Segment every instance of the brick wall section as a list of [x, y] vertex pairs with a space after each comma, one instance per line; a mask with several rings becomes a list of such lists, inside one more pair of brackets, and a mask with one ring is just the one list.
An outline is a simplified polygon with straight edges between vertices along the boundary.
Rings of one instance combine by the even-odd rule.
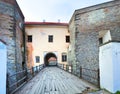
[[[77, 62], [79, 66], [80, 66], [94, 70], [99, 68], [99, 35], [99, 31], [106, 30], [110, 30], [111, 35], [112, 39], [112, 41], [120, 41], [120, 10], [120, 0], [115, 0], [117, 1], [113, 1], [97, 5], [81, 9], [75, 11], [70, 21], [69, 28], [70, 34], [75, 34], [75, 36], [72, 41], [75, 41], [75, 44], [71, 42], [71, 45], [75, 45], [75, 47], [71, 52], [73, 51], [75, 53], [76, 61], [74, 62]], [[86, 77], [85, 78], [85, 79], [90, 80], [92, 80]], [[88, 73], [86, 71], [86, 75], [87, 74], [89, 75], [89, 71]], [[72, 29], [75, 28], [75, 31]], [[73, 23], [74, 20], [74, 25]]]
[[[22, 26], [24, 23], [24, 16], [23, 16], [21, 11], [18, 6], [16, 1], [14, 0], [0, 0], [0, 40], [4, 41], [7, 45], [7, 71], [9, 75], [11, 75], [23, 69], [22, 66], [22, 62], [24, 61], [25, 63], [24, 58], [25, 56], [22, 50], [22, 46], [23, 47], [25, 46], [23, 40], [24, 27]], [[11, 78], [13, 79], [9, 79], [11, 85], [12, 81], [16, 80], [16, 77]], [[21, 27], [20, 25], [21, 22]]]

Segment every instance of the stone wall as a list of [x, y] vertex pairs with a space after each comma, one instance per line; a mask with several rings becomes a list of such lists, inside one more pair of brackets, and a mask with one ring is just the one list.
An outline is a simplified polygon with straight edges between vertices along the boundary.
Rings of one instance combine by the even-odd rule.
[[112, 39], [112, 41], [120, 42], [120, 26], [113, 26], [115, 27], [111, 28], [110, 32]]
[[8, 4], [5, 3], [0, 1], [0, 9], [3, 9], [1, 10], [0, 11], [0, 39], [4, 41], [7, 45], [7, 59], [8, 57], [7, 62], [8, 70], [11, 70], [9, 71], [10, 73], [11, 74], [16, 72], [15, 59], [15, 46], [14, 35], [14, 31], [13, 33], [14, 29], [13, 26], [14, 28], [14, 16], [13, 18], [14, 14], [14, 10], [12, 5]]
[[[24, 25], [23, 27], [24, 21], [24, 17], [16, 1], [14, 0], [0, 0], [0, 40], [4, 41], [7, 45], [7, 71], [9, 75], [11, 75], [17, 72], [18, 71], [23, 70], [22, 63], [23, 62], [25, 62], [25, 56], [24, 47], [25, 45], [23, 35], [24, 37]], [[16, 79], [14, 76], [12, 79]]]
[[97, 31], [104, 30], [108, 30], [115, 26], [118, 26], [120, 22], [120, 10], [119, 12], [120, 8], [120, 2], [119, 0], [117, 1], [113, 1], [106, 3], [98, 5], [97, 5], [90, 7], [82, 9], [76, 10], [74, 18], [77, 25], [78, 25], [79, 31]]
[[13, 5], [15, 2], [15, 0], [0, 0], [0, 1], [11, 4]]
[[76, 43], [75, 38], [75, 34], [76, 36], [75, 32], [76, 28], [74, 19], [71, 19], [71, 23], [70, 21], [69, 25], [70, 39], [70, 44], [68, 50], [68, 64], [72, 65], [71, 64], [73, 65], [73, 73], [77, 74], [76, 73], [75, 71], [76, 69], [76, 61], [75, 48], [76, 50], [75, 45], [75, 41]]
[[[83, 66], [81, 67], [87, 68], [93, 70], [97, 70], [99, 67], [99, 31], [110, 30], [111, 38], [113, 39], [110, 41], [120, 41], [120, 10], [120, 0], [115, 0], [117, 1], [113, 1], [97, 5], [81, 9], [75, 11], [70, 21], [69, 28], [70, 34], [75, 36], [70, 39], [75, 42], [71, 42], [71, 46], [75, 47], [70, 51], [74, 53], [68, 57], [70, 57], [72, 60], [70, 61], [74, 61], [74, 54], [75, 54], [76, 61], [75, 61], [78, 66]], [[88, 80], [92, 80], [88, 78], [90, 77], [84, 77], [84, 79]], [[88, 71], [84, 73], [88, 75], [90, 74]], [[94, 74], [91, 75], [96, 75], [97, 78], [99, 76], [95, 74]], [[73, 23], [74, 21], [74, 25]], [[94, 82], [93, 80], [92, 82]]]
[[[74, 51], [75, 51], [75, 39], [74, 41], [75, 37], [75, 29], [74, 25], [75, 23], [73, 19], [72, 20], [69, 26], [70, 38], [70, 43], [73, 45], [69, 45], [68, 54], [68, 63], [71, 64], [76, 64], [76, 59]], [[72, 31], [72, 32], [71, 33], [71, 31]]]
[[98, 69], [99, 67], [99, 62], [98, 64], [99, 60], [99, 57], [98, 59], [99, 55], [99, 51], [98, 46], [99, 48], [98, 39], [98, 32], [90, 31], [92, 32], [78, 32], [76, 35], [76, 48], [75, 46], [76, 50], [75, 48], [77, 63], [78, 61], [80, 65], [85, 68], [92, 69]]

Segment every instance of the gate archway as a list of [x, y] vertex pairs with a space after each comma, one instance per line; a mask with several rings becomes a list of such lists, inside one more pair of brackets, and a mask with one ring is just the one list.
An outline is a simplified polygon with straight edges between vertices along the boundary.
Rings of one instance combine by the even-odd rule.
[[50, 52], [51, 53], [47, 53], [44, 58], [44, 62], [45, 66], [53, 65], [57, 65], [57, 57], [54, 53]]

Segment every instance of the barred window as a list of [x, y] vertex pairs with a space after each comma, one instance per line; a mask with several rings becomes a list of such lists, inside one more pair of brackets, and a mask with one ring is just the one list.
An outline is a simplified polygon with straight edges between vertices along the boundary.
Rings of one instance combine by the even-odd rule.
[[70, 36], [66, 36], [66, 43], [69, 43], [70, 41]]
[[53, 35], [49, 35], [48, 38], [48, 42], [53, 42]]
[[67, 54], [66, 53], [62, 53], [62, 62], [66, 62], [67, 60]]
[[32, 42], [32, 35], [28, 35], [28, 42]]
[[40, 57], [38, 56], [36, 56], [36, 63], [40, 63]]

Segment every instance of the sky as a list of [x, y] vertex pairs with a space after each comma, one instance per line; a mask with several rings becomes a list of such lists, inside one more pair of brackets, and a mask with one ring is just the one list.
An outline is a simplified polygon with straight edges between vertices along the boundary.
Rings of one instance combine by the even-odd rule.
[[83, 8], [94, 5], [99, 4], [105, 2], [112, 1], [110, 0], [17, 0], [18, 3], [25, 17], [25, 21], [38, 22], [42, 22], [44, 20], [47, 22], [58, 22], [59, 19], [61, 21], [59, 22], [64, 22], [68, 23], [70, 20], [75, 10]]

